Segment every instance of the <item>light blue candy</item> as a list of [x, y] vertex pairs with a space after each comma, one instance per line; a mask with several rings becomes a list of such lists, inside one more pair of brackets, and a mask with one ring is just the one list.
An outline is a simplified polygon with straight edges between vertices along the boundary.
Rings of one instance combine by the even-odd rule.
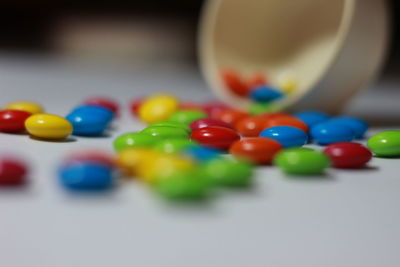
[[65, 118], [70, 121], [73, 126], [73, 135], [90, 136], [97, 136], [103, 134], [108, 127], [113, 118], [114, 114], [108, 109], [103, 107], [97, 106], [81, 106], [76, 108], [69, 114]]
[[252, 90], [250, 94], [250, 98], [254, 101], [260, 103], [266, 103], [271, 102], [275, 100], [277, 100], [283, 97], [283, 93], [276, 89], [271, 87], [265, 86], [259, 86]]
[[355, 134], [353, 130], [345, 125], [327, 121], [329, 122], [322, 123], [312, 127], [310, 131], [311, 136], [318, 144], [325, 145], [338, 142], [344, 142], [351, 141], [355, 138]]
[[185, 149], [184, 153], [189, 156], [190, 156], [196, 160], [204, 162], [204, 161], [208, 161], [216, 158], [220, 156], [221, 152], [220, 150], [214, 148], [201, 146], [196, 146], [194, 147], [190, 147], [186, 149]]
[[286, 148], [293, 147], [298, 147], [302, 146], [306, 144], [308, 140], [308, 135], [302, 130], [298, 128], [289, 126], [277, 126], [275, 127], [271, 127], [266, 129], [261, 132], [259, 136], [268, 138], [273, 139], [279, 142], [282, 146]]
[[357, 118], [341, 116], [342, 117], [336, 117], [329, 120], [329, 122], [337, 123], [343, 125], [347, 126], [353, 130], [355, 134], [355, 138], [359, 139], [364, 137], [365, 133], [368, 129], [368, 126], [366, 122], [362, 120]]
[[84, 113], [89, 113], [96, 116], [100, 116], [104, 118], [107, 122], [111, 122], [113, 120], [114, 116], [113, 112], [106, 108], [99, 106], [87, 105], [83, 105], [85, 106], [80, 106], [73, 109], [70, 113], [71, 114], [75, 113], [77, 112], [81, 114]]
[[320, 123], [322, 123], [328, 120], [330, 117], [329, 115], [323, 112], [317, 111], [301, 111], [303, 112], [299, 112], [294, 115], [297, 118], [301, 120], [310, 128]]
[[70, 189], [79, 190], [100, 190], [109, 188], [112, 186], [113, 180], [112, 170], [108, 167], [104, 165], [92, 163], [87, 163], [84, 162], [80, 163], [76, 163], [64, 166], [60, 168], [59, 173], [59, 177], [61, 184]]

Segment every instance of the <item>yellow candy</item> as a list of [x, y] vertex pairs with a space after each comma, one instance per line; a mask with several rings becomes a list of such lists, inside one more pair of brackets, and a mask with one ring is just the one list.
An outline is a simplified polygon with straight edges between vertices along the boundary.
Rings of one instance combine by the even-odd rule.
[[43, 107], [39, 104], [35, 102], [27, 101], [22, 101], [18, 102], [13, 102], [8, 104], [5, 108], [6, 109], [16, 110], [20, 110], [29, 112], [33, 114], [39, 113], [43, 113], [44, 111]]
[[69, 121], [62, 117], [57, 115], [47, 114], [36, 114], [29, 117], [25, 122], [25, 126], [27, 130], [31, 135], [39, 138], [48, 139], [63, 139], [70, 135], [73, 130], [73, 126]]
[[149, 160], [155, 157], [160, 154], [148, 148], [126, 148], [121, 151], [117, 156], [117, 160], [116, 161], [118, 166], [122, 168], [128, 175], [136, 175], [136, 172], [137, 166], [144, 162]]
[[278, 88], [280, 88], [282, 92], [286, 93], [287, 94], [291, 93], [298, 87], [298, 83], [297, 80], [292, 77], [288, 76], [283, 76], [278, 82]]
[[172, 96], [168, 95], [156, 95], [149, 98], [142, 103], [139, 108], [138, 113], [140, 119], [147, 123], [152, 123], [160, 121], [167, 120], [173, 112], [174, 113], [178, 108], [179, 104], [178, 99]]
[[150, 158], [140, 163], [137, 167], [137, 173], [140, 179], [146, 182], [150, 183], [154, 183], [157, 179], [161, 179], [170, 175], [174, 172], [180, 170], [189, 170], [195, 168], [195, 162], [187, 158], [177, 156], [168, 154], [160, 154], [159, 156]]

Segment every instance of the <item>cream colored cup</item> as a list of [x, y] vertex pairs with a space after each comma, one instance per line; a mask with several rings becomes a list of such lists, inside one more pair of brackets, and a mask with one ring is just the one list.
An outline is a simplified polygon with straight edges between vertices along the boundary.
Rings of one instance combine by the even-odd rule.
[[200, 26], [199, 50], [201, 69], [212, 90], [224, 101], [233, 106], [244, 108], [249, 104], [249, 100], [238, 97], [230, 92], [221, 81], [220, 75], [221, 69], [232, 68], [245, 75], [260, 71], [265, 73], [274, 84], [282, 74], [288, 73], [297, 79], [298, 85], [297, 89], [278, 104], [293, 109], [318, 109], [337, 113], [349, 99], [375, 77], [384, 56], [386, 49], [388, 26], [385, 0], [209, 0], [205, 5]]

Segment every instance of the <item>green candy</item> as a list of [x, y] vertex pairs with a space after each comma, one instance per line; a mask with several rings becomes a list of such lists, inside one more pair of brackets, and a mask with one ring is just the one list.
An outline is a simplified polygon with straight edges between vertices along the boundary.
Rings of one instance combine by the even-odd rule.
[[368, 140], [367, 145], [370, 150], [377, 156], [384, 157], [396, 157], [400, 156], [400, 131], [383, 131], [373, 136]]
[[248, 108], [248, 112], [253, 115], [257, 115], [265, 113], [272, 112], [280, 111], [280, 109], [277, 105], [269, 103], [251, 103]]
[[278, 153], [274, 160], [274, 164], [281, 168], [285, 172], [289, 174], [304, 175], [313, 175], [322, 174], [326, 168], [330, 165], [330, 160], [327, 156], [320, 152], [309, 148], [293, 148], [284, 150]]
[[155, 189], [159, 194], [165, 198], [174, 200], [195, 199], [199, 199], [204, 198], [207, 194], [209, 187], [206, 179], [199, 175], [196, 169], [191, 171], [179, 171], [175, 172], [168, 176], [158, 180], [155, 185]]
[[155, 136], [145, 134], [141, 133], [132, 132], [130, 133], [122, 134], [115, 139], [113, 143], [113, 146], [116, 151], [120, 151], [128, 147], [150, 147], [157, 143], [160, 139]]
[[149, 126], [165, 126], [172, 127], [181, 128], [185, 130], [189, 133], [191, 132], [191, 127], [190, 129], [189, 125], [180, 122], [170, 121], [161, 121], [152, 124]]
[[228, 158], [221, 157], [216, 159], [211, 160], [203, 164], [200, 168], [200, 173], [209, 180], [211, 184], [216, 185], [235, 187], [246, 186], [250, 184], [252, 176], [253, 171], [253, 167], [250, 163], [243, 162]]
[[198, 146], [197, 142], [193, 141], [189, 139], [167, 139], [159, 142], [155, 145], [154, 149], [165, 153], [176, 153], [181, 151], [186, 148], [196, 146]]
[[185, 124], [189, 124], [194, 121], [199, 119], [206, 118], [207, 116], [207, 114], [205, 112], [197, 110], [181, 110], [174, 113], [169, 117], [169, 121], [176, 122], [184, 123]]
[[161, 138], [162, 139], [170, 139], [168, 138], [174, 139], [183, 138], [187, 138], [189, 137], [189, 133], [185, 130], [181, 128], [174, 127], [168, 126], [149, 126], [141, 131], [142, 134], [145, 134]]

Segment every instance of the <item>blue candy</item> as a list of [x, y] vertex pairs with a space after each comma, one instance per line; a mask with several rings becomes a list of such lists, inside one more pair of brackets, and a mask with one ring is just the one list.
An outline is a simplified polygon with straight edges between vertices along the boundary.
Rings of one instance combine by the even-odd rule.
[[113, 180], [112, 169], [104, 165], [100, 164], [92, 163], [87, 163], [84, 162], [80, 163], [76, 163], [64, 166], [59, 169], [59, 178], [61, 183], [66, 187], [70, 189], [79, 190], [98, 190], [110, 188], [112, 185]]
[[102, 135], [108, 127], [113, 118], [113, 113], [109, 110], [103, 107], [95, 106], [81, 106], [76, 108], [69, 114], [65, 118], [70, 121], [73, 126], [73, 135], [91, 136]]
[[283, 97], [283, 93], [276, 89], [271, 87], [265, 86], [259, 86], [252, 90], [250, 94], [250, 98], [256, 102], [263, 103], [267, 103], [272, 101], [277, 100]]
[[308, 135], [302, 130], [298, 128], [289, 126], [277, 126], [275, 127], [271, 127], [266, 129], [261, 132], [259, 136], [268, 138], [273, 139], [279, 142], [282, 146], [286, 148], [291, 147], [297, 147], [302, 146], [306, 144], [308, 140]]
[[81, 106], [77, 107], [70, 112], [70, 114], [77, 113], [81, 114], [86, 113], [84, 114], [88, 113], [92, 115], [101, 117], [109, 123], [110, 122], [113, 120], [114, 116], [113, 112], [106, 108], [99, 106], [95, 106], [88, 105], [84, 106]]
[[352, 129], [353, 130], [355, 134], [355, 138], [359, 139], [364, 137], [364, 135], [368, 128], [368, 126], [366, 122], [360, 119], [351, 117], [346, 117], [342, 116], [344, 117], [338, 117], [332, 118], [329, 122], [337, 123], [348, 127]]
[[184, 153], [192, 157], [196, 160], [201, 161], [206, 161], [214, 159], [220, 156], [221, 151], [217, 149], [209, 147], [199, 146], [192, 146], [194, 147], [189, 147], [186, 149], [185, 149]]
[[333, 143], [340, 142], [352, 141], [355, 137], [354, 131], [350, 128], [341, 124], [336, 123], [332, 122], [325, 122], [312, 127], [310, 131], [311, 136], [318, 144], [325, 145]]
[[330, 118], [329, 115], [323, 112], [317, 111], [302, 111], [304, 112], [299, 112], [294, 115], [297, 118], [301, 120], [310, 128], [318, 124], [326, 121]]

